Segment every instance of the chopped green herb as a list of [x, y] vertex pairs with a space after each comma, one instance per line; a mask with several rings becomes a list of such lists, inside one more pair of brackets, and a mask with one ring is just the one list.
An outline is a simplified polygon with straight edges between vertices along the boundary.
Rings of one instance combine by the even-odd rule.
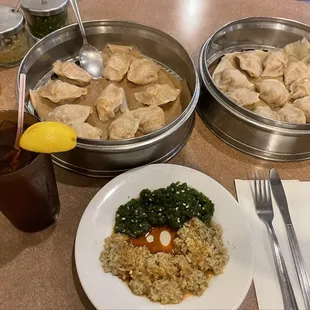
[[194, 217], [198, 218], [206, 224], [210, 224], [214, 211], [214, 205], [210, 199], [200, 192], [190, 187], [185, 183], [181, 184], [179, 183], [173, 183], [166, 188], [162, 188], [154, 191], [147, 189], [142, 190], [138, 199], [132, 199], [127, 203], [120, 206], [116, 213], [116, 219], [115, 231], [135, 238], [142, 237], [153, 227], [167, 225], [174, 229], [179, 229], [187, 221]]
[[30, 14], [32, 13], [27, 13], [26, 15], [29, 28], [32, 35], [37, 38], [42, 38], [52, 32], [68, 25], [68, 17], [67, 10], [64, 11], [55, 15], [47, 16], [37, 16]]

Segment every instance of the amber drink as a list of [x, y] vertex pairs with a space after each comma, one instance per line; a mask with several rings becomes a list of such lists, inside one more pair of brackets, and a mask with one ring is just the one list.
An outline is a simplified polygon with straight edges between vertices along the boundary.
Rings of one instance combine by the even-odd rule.
[[[21, 149], [19, 151], [14, 148], [17, 124], [17, 111], [0, 111], [0, 210], [15, 227], [20, 230], [26, 232], [34, 232], [42, 230], [48, 227], [55, 222], [59, 214], [60, 206], [56, 181], [50, 154], [40, 154], [26, 151]], [[37, 119], [31, 115], [25, 113], [24, 129], [37, 122]]]

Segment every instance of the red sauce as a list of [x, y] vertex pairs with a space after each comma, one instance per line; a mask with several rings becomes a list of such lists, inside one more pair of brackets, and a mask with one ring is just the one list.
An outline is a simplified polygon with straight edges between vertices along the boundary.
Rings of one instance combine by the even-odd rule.
[[212, 276], [214, 276], [214, 274], [212, 270], [210, 269], [209, 269], [206, 274], [207, 278], [207, 279], [211, 279]]
[[[156, 227], [152, 228], [152, 230], [143, 237], [135, 239], [136, 238], [131, 238], [130, 241], [136, 246], [145, 246], [152, 252], [150, 253], [164, 252], [169, 253], [173, 253], [173, 240], [175, 239], [176, 235], [176, 231], [175, 231], [168, 227], [162, 226], [164, 227]], [[166, 231], [170, 233], [170, 240], [169, 244], [165, 246], [161, 243], [160, 236], [161, 232], [164, 232], [162, 231]], [[153, 240], [154, 241], [150, 242], [146, 238], [150, 236], [153, 236]]]

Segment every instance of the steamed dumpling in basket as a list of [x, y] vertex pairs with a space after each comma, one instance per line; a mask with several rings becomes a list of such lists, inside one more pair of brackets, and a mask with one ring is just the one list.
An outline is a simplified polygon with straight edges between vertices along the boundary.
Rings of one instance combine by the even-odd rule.
[[157, 106], [165, 104], [176, 100], [179, 95], [181, 91], [180, 89], [176, 89], [173, 87], [167, 84], [156, 84], [146, 88], [144, 91], [137, 93], [134, 94], [136, 100], [143, 104], [151, 106]]
[[78, 86], [84, 86], [88, 84], [92, 79], [92, 77], [84, 70], [83, 69], [72, 62], [68, 62], [56, 61], [53, 65], [53, 69], [60, 79], [62, 80]]
[[50, 100], [55, 103], [60, 104], [67, 104], [82, 96], [87, 94], [87, 90], [86, 88], [82, 88], [59, 80], [52, 80], [45, 85], [39, 89], [40, 96], [41, 96]]

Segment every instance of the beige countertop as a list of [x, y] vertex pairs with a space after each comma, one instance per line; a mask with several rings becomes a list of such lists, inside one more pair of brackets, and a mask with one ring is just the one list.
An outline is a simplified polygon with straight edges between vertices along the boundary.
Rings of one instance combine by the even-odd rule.
[[[15, 230], [0, 213], [0, 309], [93, 309], [81, 287], [75, 270], [73, 252], [75, 235], [79, 221], [88, 203], [94, 195], [108, 180], [87, 178], [55, 167], [61, 204], [61, 213], [56, 225], [43, 232], [34, 234], [25, 234]], [[310, 22], [310, 4], [300, 1], [284, 0], [118, 0], [79, 0], [81, 11], [84, 20], [97, 19], [115, 19], [136, 21], [158, 28], [174, 36], [188, 51], [196, 62], [201, 47], [205, 40], [218, 28], [229, 21], [250, 16], [275, 16], [298, 20], [305, 23]], [[172, 159], [171, 163], [192, 167], [207, 174], [218, 181], [235, 195], [234, 178], [246, 179], [246, 172], [256, 167], [277, 167], [283, 178], [310, 180], [310, 162], [286, 163], [271, 163], [248, 156], [226, 145], [211, 133], [197, 116], [195, 127], [190, 139], [182, 151]], [[15, 108], [16, 104], [14, 89], [17, 68], [0, 70], [0, 83], [2, 91], [0, 95], [0, 109]], [[253, 285], [240, 308], [245, 309], [257, 309], [257, 302]], [[14, 5], [17, 0], [0, 0], [0, 5], [5, 3]]]

